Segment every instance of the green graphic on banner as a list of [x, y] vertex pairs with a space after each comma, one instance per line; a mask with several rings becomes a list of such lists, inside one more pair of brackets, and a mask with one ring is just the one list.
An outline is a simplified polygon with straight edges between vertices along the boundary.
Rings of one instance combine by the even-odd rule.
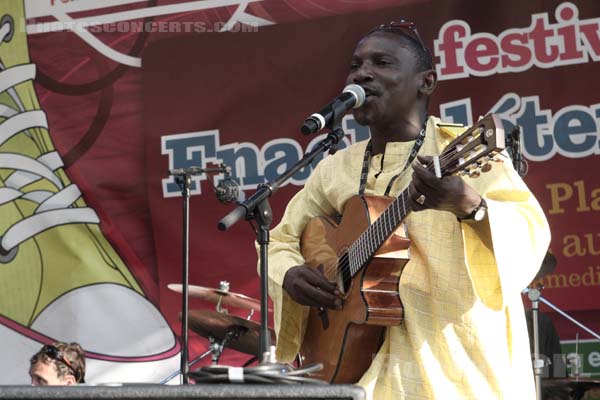
[[576, 371], [576, 364], [573, 357], [576, 351], [576, 345], [577, 347], [577, 352], [581, 357], [581, 365], [579, 369], [579, 377], [600, 377], [600, 341], [596, 340], [580, 340], [578, 344], [574, 341], [561, 341], [561, 347], [563, 352], [567, 358], [567, 369], [570, 376], [572, 376]]

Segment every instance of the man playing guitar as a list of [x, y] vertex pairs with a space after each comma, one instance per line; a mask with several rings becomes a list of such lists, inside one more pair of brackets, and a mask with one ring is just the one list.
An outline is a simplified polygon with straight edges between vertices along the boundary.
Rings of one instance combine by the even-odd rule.
[[[534, 384], [521, 293], [536, 273], [550, 241], [549, 227], [539, 204], [509, 162], [488, 162], [490, 157], [477, 160], [484, 174], [469, 168], [464, 176], [434, 173], [432, 157], [438, 155], [443, 168], [463, 162], [466, 156], [455, 156], [469, 141], [455, 141], [465, 129], [427, 116], [428, 99], [438, 83], [430, 54], [411, 22], [385, 24], [368, 33], [355, 48], [347, 81], [364, 87], [367, 96], [364, 104], [353, 111], [356, 121], [370, 127], [371, 140], [358, 143], [323, 160], [315, 169], [304, 187], [289, 203], [281, 223], [272, 231], [269, 255], [271, 296], [274, 302], [278, 360], [290, 362], [297, 353], [314, 349], [314, 342], [333, 329], [338, 313], [348, 312], [353, 301], [348, 296], [352, 290], [360, 301], [388, 290], [368, 290], [365, 275], [333, 271], [337, 267], [351, 265], [357, 244], [331, 238], [333, 233], [323, 233], [335, 246], [310, 244], [319, 231], [337, 229], [332, 218], [323, 220], [303, 236], [313, 218], [344, 215], [339, 229], [362, 217], [366, 235], [380, 212], [374, 212], [377, 197], [396, 201], [379, 225], [390, 225], [393, 238], [401, 233], [397, 228], [405, 223], [408, 240], [396, 240], [396, 249], [383, 237], [359, 267], [361, 272], [377, 262], [410, 253], [410, 260], [396, 272], [395, 290], [404, 315], [388, 319], [384, 305], [366, 306], [361, 315], [382, 320], [381, 337], [368, 330], [357, 343], [332, 358], [341, 362], [322, 378], [333, 382], [358, 381], [374, 399], [447, 399], [534, 398]], [[340, 363], [351, 353], [365, 353], [366, 370], [353, 375], [344, 370], [359, 362]], [[351, 330], [342, 328], [320, 351], [351, 341]], [[495, 130], [486, 126], [479, 129], [479, 144], [496, 137]], [[364, 213], [349, 210], [350, 204], [364, 204]], [[375, 347], [361, 344], [371, 336]], [[389, 221], [398, 215], [396, 207], [402, 215], [393, 224]], [[358, 242], [362, 231], [350, 236]], [[318, 260], [336, 258], [333, 264]], [[495, 158], [507, 157], [504, 151]], [[376, 278], [378, 283], [390, 280]]]

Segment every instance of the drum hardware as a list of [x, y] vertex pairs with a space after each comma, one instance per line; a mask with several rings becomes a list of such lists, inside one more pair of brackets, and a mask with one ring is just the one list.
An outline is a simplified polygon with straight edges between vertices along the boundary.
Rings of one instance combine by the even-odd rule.
[[[222, 348], [219, 343], [211, 343], [211, 344], [206, 352], [200, 355], [193, 360], [188, 363], [188, 367], [191, 368], [192, 366], [206, 357], [210, 354], [215, 352]], [[179, 368], [170, 375], [164, 379], [159, 382], [159, 384], [166, 384], [182, 372]], [[214, 356], [213, 361], [214, 363]]]
[[[224, 348], [230, 348], [253, 356], [245, 366], [255, 361], [259, 355], [259, 345], [260, 325], [251, 320], [256, 308], [260, 307], [259, 301], [248, 296], [230, 291], [230, 283], [226, 281], [220, 281], [218, 289], [192, 285], [188, 285], [188, 295], [215, 303], [216, 311], [206, 310], [192, 310], [188, 312], [189, 329], [201, 336], [209, 339], [209, 347], [207, 351], [188, 363], [189, 368], [209, 355], [211, 355], [213, 366], [217, 365]], [[227, 306], [249, 310], [246, 319], [228, 314], [229, 310], [221, 306]], [[177, 293], [183, 293], [183, 284], [168, 284], [168, 288]], [[181, 372], [177, 370], [159, 383], [163, 384], [168, 382]], [[275, 340], [274, 331], [270, 328], [271, 340]]]

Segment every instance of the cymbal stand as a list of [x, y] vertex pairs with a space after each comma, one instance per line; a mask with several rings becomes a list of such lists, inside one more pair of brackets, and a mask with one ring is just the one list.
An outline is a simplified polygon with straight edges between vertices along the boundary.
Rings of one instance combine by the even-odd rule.
[[227, 342], [237, 339], [241, 333], [239, 329], [236, 328], [227, 332], [224, 338], [220, 341], [219, 341], [212, 337], [209, 337], [210, 347], [212, 351], [212, 361], [213, 365], [217, 364], [220, 357]]
[[[228, 310], [224, 308], [221, 307], [223, 296], [219, 294], [219, 298], [216, 305], [216, 311], [220, 313], [223, 313], [228, 314]], [[230, 284], [228, 281], [221, 281], [219, 284], [219, 290], [220, 290], [224, 292], [229, 292]]]
[[536, 400], [542, 400], [542, 384], [541, 380], [546, 361], [540, 357], [539, 351], [539, 321], [538, 317], [539, 303], [539, 299], [541, 296], [541, 288], [537, 288], [528, 291], [527, 294], [532, 306], [532, 312], [534, 347], [534, 355], [533, 366], [535, 379], [536, 395]]
[[[212, 337], [209, 337], [209, 343], [210, 341], [209, 349], [204, 353], [200, 355], [193, 360], [188, 363], [189, 367], [191, 367], [198, 362], [205, 358], [210, 354], [212, 354], [212, 361], [213, 365], [216, 365], [222, 353], [224, 347], [227, 342], [239, 336], [239, 332], [235, 332], [235, 337], [233, 331], [229, 331], [224, 338], [220, 342], [216, 340]], [[165, 384], [182, 372], [180, 370], [176, 370], [170, 375], [166, 378], [159, 382], [159, 384]]]
[[[188, 363], [189, 367], [190, 367], [204, 358], [213, 352], [213, 350], [212, 345], [206, 352], [200, 355], [193, 360]], [[165, 384], [167, 383], [172, 379], [181, 373], [181, 369], [179, 369], [175, 371], [170, 375], [159, 382], [159, 384]]]

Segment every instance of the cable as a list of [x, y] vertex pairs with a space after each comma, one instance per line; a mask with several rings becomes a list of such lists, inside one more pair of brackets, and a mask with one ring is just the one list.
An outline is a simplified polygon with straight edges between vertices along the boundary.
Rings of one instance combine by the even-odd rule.
[[189, 373], [190, 377], [197, 383], [250, 383], [273, 384], [277, 383], [282, 384], [327, 384], [322, 380], [305, 376], [322, 369], [322, 364], [313, 364], [300, 369], [296, 369], [286, 364], [276, 364], [265, 364], [252, 367], [241, 368], [239, 367], [215, 366], [204, 367]]

